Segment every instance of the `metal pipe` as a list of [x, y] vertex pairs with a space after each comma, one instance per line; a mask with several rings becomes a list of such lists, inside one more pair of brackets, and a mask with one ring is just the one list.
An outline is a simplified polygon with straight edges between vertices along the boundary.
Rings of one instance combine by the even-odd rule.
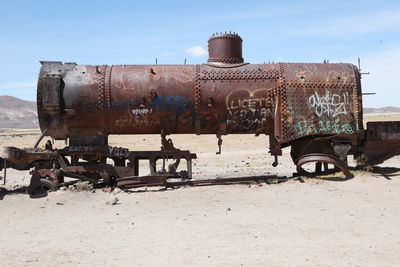
[[48, 131], [53, 125], [55, 121], [56, 120], [52, 120], [52, 121], [46, 130], [45, 131], [44, 130], [42, 134], [36, 142], [34, 146], [34, 148], [37, 148], [39, 144], [44, 137]]

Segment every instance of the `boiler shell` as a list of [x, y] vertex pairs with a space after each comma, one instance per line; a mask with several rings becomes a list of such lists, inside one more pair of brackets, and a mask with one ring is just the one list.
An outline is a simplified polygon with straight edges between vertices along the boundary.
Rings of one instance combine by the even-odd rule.
[[248, 133], [273, 135], [280, 144], [311, 135], [352, 134], [362, 132], [361, 84], [358, 69], [350, 64], [283, 63], [271, 64], [243, 64], [226, 67], [218, 67], [211, 65], [124, 65], [102, 66], [78, 65], [73, 63], [43, 62], [38, 83], [38, 111], [40, 124], [42, 131], [48, 128], [47, 135], [57, 139], [80, 136], [87, 136], [90, 144], [91, 136], [107, 136], [111, 134], [158, 134], [162, 131], [167, 134], [225, 134]]

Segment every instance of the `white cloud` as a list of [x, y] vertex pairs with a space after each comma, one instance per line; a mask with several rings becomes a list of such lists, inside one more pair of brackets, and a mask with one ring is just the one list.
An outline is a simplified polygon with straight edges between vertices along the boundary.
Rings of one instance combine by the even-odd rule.
[[8, 89], [15, 88], [20, 88], [31, 87], [35, 87], [37, 86], [37, 82], [16, 82], [14, 83], [4, 84], [0, 85], [0, 88]]
[[378, 32], [393, 29], [397, 30], [400, 25], [400, 9], [395, 11], [388, 11], [366, 14], [361, 15], [357, 16], [345, 17], [325, 22], [323, 22], [318, 25], [304, 29], [295, 30], [292, 34], [301, 35], [317, 35], [340, 36], [347, 36], [350, 34], [364, 34]]
[[200, 46], [196, 46], [189, 48], [185, 50], [186, 53], [194, 57], [201, 57], [207, 54], [207, 51], [203, 48]]

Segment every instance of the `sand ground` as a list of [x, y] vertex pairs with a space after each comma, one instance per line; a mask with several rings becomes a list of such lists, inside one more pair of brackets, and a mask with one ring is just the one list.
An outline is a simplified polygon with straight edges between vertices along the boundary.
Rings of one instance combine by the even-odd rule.
[[[368, 172], [353, 169], [354, 178], [346, 180], [342, 174], [320, 178], [304, 178], [304, 183], [294, 180], [278, 184], [233, 185], [171, 189], [151, 188], [122, 192], [82, 191], [60, 190], [42, 198], [31, 198], [19, 188], [29, 184], [30, 173], [8, 170], [9, 181], [5, 189], [0, 189], [0, 261], [2, 266], [178, 266], [186, 265], [273, 266], [397, 266], [400, 262], [400, 157], [395, 157]], [[215, 155], [218, 140], [212, 136], [171, 136], [176, 146], [197, 153], [198, 157], [193, 167], [195, 179], [249, 175], [260, 175], [271, 173], [290, 177], [295, 170], [286, 148], [277, 168], [272, 167], [273, 158], [268, 155], [268, 139], [264, 136], [257, 137], [245, 135], [224, 137], [222, 155]], [[127, 147], [131, 149], [160, 149], [160, 138], [156, 136], [112, 136], [110, 140], [111, 145]], [[33, 146], [39, 132], [32, 131], [23, 133], [0, 133], [0, 147], [8, 145], [22, 147]], [[118, 205], [105, 204], [118, 198]], [[57, 142], [55, 146], [62, 147], [63, 142]]]

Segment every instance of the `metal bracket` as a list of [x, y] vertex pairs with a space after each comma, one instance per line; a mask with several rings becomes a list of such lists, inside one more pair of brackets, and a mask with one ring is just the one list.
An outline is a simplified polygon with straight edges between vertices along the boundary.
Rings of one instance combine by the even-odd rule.
[[282, 154], [282, 150], [280, 145], [276, 140], [273, 135], [270, 135], [269, 138], [270, 143], [269, 146], [270, 151], [268, 152], [272, 155], [274, 155], [274, 161], [272, 164], [273, 167], [275, 167], [279, 164], [278, 161], [278, 156], [281, 156]]
[[166, 134], [164, 130], [161, 130], [161, 151], [170, 151], [179, 150], [174, 147], [172, 139], [166, 139]]
[[223, 140], [222, 140], [220, 131], [217, 132], [218, 144], [218, 151], [216, 153], [217, 155], [221, 154], [222, 150], [221, 152], [221, 148]]

